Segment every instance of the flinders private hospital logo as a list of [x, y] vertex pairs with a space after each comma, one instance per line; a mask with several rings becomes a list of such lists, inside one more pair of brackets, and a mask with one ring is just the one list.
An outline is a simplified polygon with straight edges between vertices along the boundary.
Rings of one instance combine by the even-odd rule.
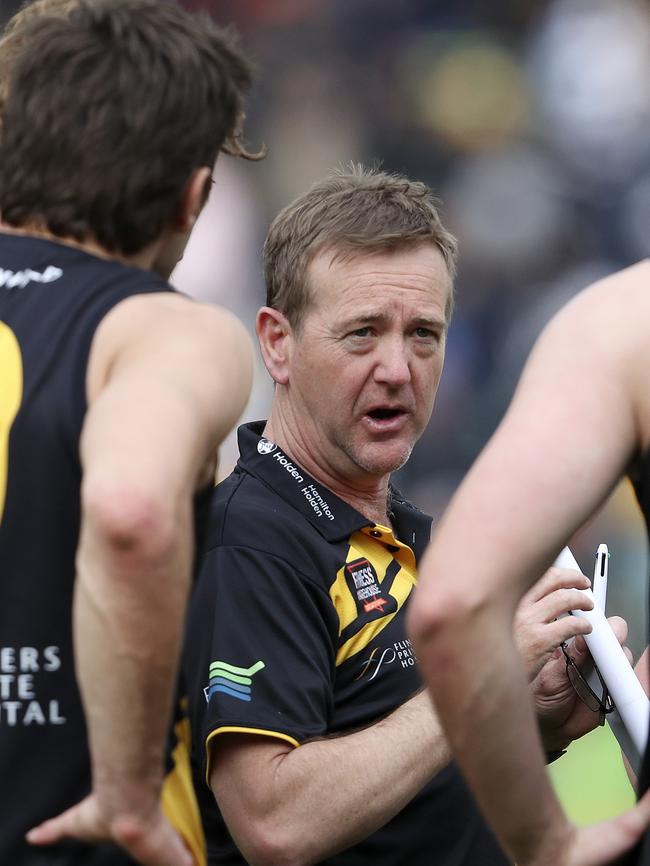
[[374, 680], [382, 669], [386, 666], [398, 662], [401, 668], [415, 667], [416, 660], [410, 639], [403, 640], [394, 642], [392, 646], [386, 647], [375, 647], [368, 658], [363, 661], [361, 671], [355, 679], [358, 680], [367, 675], [370, 682]]
[[203, 692], [208, 703], [213, 695], [220, 692], [249, 703], [252, 698], [252, 678], [256, 673], [265, 668], [264, 662], [260, 660], [248, 668], [235, 666], [225, 662], [217, 660], [210, 664], [209, 673], [209, 683]]

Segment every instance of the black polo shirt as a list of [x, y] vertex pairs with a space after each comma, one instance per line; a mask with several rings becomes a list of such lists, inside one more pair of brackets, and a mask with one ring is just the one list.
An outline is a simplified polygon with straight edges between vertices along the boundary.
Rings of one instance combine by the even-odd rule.
[[[217, 489], [205, 558], [190, 611], [184, 665], [189, 687], [194, 766], [211, 864], [244, 864], [222, 820], [206, 782], [210, 749], [224, 732], [247, 732], [282, 739], [297, 747], [311, 738], [368, 727], [391, 712], [422, 687], [405, 626], [405, 608], [416, 582], [416, 559], [428, 543], [431, 520], [393, 491], [390, 508], [393, 529], [376, 525], [314, 480], [273, 443], [260, 437], [263, 423], [242, 426], [239, 431], [240, 459], [235, 470]], [[453, 764], [437, 775], [400, 813], [365, 841], [325, 861], [330, 866], [374, 863], [451, 866], [506, 864]], [[364, 794], [359, 791], [359, 808], [363, 810]]]

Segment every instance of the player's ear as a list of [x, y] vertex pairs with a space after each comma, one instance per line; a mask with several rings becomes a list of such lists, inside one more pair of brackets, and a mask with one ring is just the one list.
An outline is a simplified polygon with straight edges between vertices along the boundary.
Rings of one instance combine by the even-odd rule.
[[190, 232], [208, 198], [212, 184], [212, 172], [210, 168], [204, 166], [194, 170], [185, 185], [176, 219], [176, 229], [181, 232]]
[[256, 330], [264, 363], [270, 375], [276, 383], [286, 385], [289, 380], [292, 340], [293, 335], [291, 326], [285, 315], [281, 312], [265, 305], [258, 312], [256, 319]]

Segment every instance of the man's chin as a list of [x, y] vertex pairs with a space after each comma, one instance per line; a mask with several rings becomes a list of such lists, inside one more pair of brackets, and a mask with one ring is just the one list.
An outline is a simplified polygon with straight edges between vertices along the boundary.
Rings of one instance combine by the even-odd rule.
[[366, 449], [358, 455], [356, 461], [357, 465], [370, 475], [380, 477], [391, 474], [404, 466], [409, 459], [413, 446], [403, 446], [400, 448], [391, 448], [388, 444], [382, 450], [380, 446], [376, 445], [370, 449]]

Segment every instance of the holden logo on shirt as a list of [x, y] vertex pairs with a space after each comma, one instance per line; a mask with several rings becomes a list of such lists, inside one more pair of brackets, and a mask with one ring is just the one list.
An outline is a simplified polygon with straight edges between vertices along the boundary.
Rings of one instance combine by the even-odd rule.
[[258, 442], [257, 446], [257, 450], [259, 454], [263, 455], [271, 453], [277, 449], [277, 445], [271, 441], [262, 437]]
[[359, 613], [363, 612], [367, 614], [376, 611], [383, 615], [383, 607], [389, 603], [389, 599], [384, 596], [374, 567], [366, 558], [360, 558], [346, 564], [345, 573], [348, 585], [357, 602]]

